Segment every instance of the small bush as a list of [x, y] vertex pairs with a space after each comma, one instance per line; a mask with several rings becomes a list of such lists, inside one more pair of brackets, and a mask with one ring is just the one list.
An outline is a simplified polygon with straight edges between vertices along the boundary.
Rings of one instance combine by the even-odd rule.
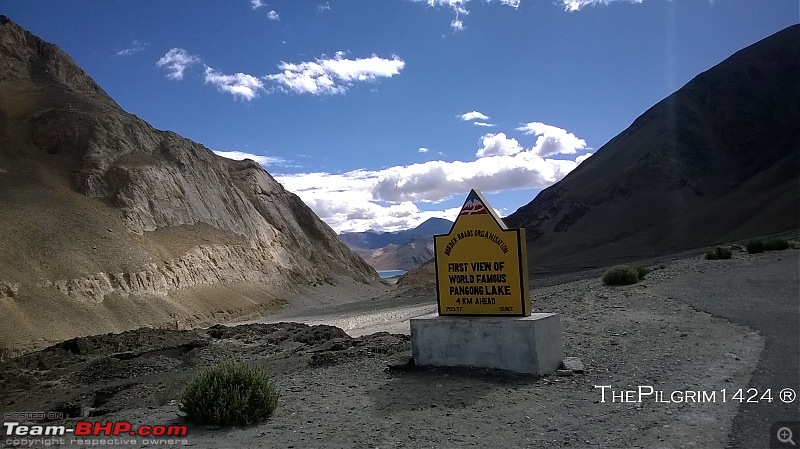
[[717, 247], [714, 249], [710, 249], [706, 252], [705, 257], [708, 260], [731, 259], [732, 253], [730, 249], [721, 247]]
[[763, 246], [765, 251], [769, 251], [784, 250], [788, 249], [790, 245], [788, 241], [781, 239], [774, 239], [768, 240], [763, 242]]
[[764, 251], [764, 244], [763, 242], [758, 240], [753, 240], [755, 241], [751, 241], [747, 242], [746, 247], [747, 251], [751, 254], [760, 253]]
[[637, 274], [638, 280], [643, 280], [644, 278], [648, 273], [652, 271], [648, 268], [644, 266], [639, 265], [634, 268], [636, 270]]
[[185, 413], [188, 420], [202, 424], [235, 425], [249, 425], [261, 422], [271, 416], [277, 406], [278, 394], [274, 386], [270, 383], [268, 374], [260, 368], [236, 362], [225, 362], [206, 369], [191, 380], [183, 391], [180, 410]]
[[636, 268], [624, 265], [617, 266], [613, 266], [604, 273], [603, 278], [603, 283], [606, 285], [628, 285], [637, 283], [640, 278], [639, 273]]
[[772, 239], [764, 241], [756, 240], [748, 242], [746, 246], [748, 253], [760, 253], [766, 251], [770, 251], [785, 250], [791, 247], [789, 242], [783, 239]]

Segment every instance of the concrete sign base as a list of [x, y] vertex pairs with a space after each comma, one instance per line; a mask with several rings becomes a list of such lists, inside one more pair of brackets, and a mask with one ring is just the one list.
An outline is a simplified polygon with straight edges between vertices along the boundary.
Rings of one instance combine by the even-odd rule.
[[422, 366], [455, 366], [500, 369], [542, 375], [553, 373], [559, 366], [563, 357], [563, 341], [560, 315], [551, 313], [534, 313], [527, 317], [476, 317], [427, 315], [410, 320], [412, 350], [415, 364]]

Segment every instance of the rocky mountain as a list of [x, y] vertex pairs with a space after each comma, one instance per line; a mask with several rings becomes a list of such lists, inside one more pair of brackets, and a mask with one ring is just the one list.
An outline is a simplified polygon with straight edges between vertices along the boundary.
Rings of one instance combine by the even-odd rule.
[[297, 286], [342, 282], [370, 283], [378, 280], [375, 271], [345, 245], [298, 197], [287, 191], [254, 161], [233, 161], [219, 157], [203, 146], [168, 131], [158, 131], [137, 117], [125, 112], [59, 48], [41, 40], [4, 17], [0, 17], [0, 270], [0, 348], [29, 349], [74, 336], [124, 330], [144, 325], [159, 326], [194, 325], [262, 313], [280, 305]]
[[794, 25], [740, 51], [697, 77], [641, 115], [632, 125], [610, 141], [567, 176], [505, 219], [509, 226], [526, 228], [531, 273], [541, 273], [597, 266], [786, 231], [799, 230], [800, 226], [800, 26]]
[[421, 265], [434, 257], [432, 236], [438, 234], [445, 234], [449, 232], [453, 223], [449, 220], [438, 218], [430, 218], [414, 228], [391, 233], [379, 233], [372, 231], [345, 233], [339, 235], [340, 239], [365, 259], [367, 263], [378, 270], [410, 270]]

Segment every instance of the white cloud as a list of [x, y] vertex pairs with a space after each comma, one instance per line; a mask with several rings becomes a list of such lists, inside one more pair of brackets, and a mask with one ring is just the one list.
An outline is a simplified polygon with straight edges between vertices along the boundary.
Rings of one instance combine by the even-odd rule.
[[492, 134], [490, 133], [485, 135], [481, 138], [482, 146], [476, 153], [476, 157], [481, 158], [492, 156], [514, 155], [523, 151], [523, 149], [516, 139], [508, 138], [504, 133]]
[[526, 188], [539, 189], [549, 186], [561, 179], [589, 156], [582, 155], [572, 160], [545, 158], [535, 152], [536, 147], [525, 150], [515, 139], [499, 134], [488, 134], [482, 138], [483, 147], [478, 152], [476, 161], [449, 161], [437, 160], [376, 170], [357, 170], [341, 174], [321, 173], [278, 174], [274, 177], [289, 190], [299, 195], [317, 214], [337, 231], [359, 231], [367, 229], [390, 231], [412, 227], [424, 219], [436, 216], [454, 217], [438, 212], [424, 212], [414, 204], [438, 203], [475, 188], [487, 193]]
[[[465, 27], [463, 17], [469, 15], [469, 10], [465, 7], [470, 0], [410, 0], [414, 2], [419, 3], [425, 2], [429, 7], [446, 7], [452, 10], [454, 14], [454, 18], [451, 22], [451, 28], [457, 31], [465, 30]], [[499, 0], [499, 4], [511, 7], [517, 9], [520, 4], [520, 0]], [[492, 3], [492, 0], [486, 0], [487, 3]]]
[[[344, 52], [339, 51], [333, 58], [320, 57], [313, 62], [303, 62], [298, 64], [282, 62], [279, 66], [281, 73], [268, 75], [261, 78], [241, 72], [233, 75], [227, 75], [217, 71], [209, 66], [205, 66], [205, 82], [216, 86], [219, 91], [228, 93], [248, 101], [258, 97], [261, 91], [268, 91], [264, 81], [276, 83], [277, 89], [285, 92], [308, 93], [317, 95], [343, 93], [356, 82], [373, 82], [380, 78], [387, 78], [399, 74], [406, 63], [395, 55], [391, 59], [381, 58], [374, 54], [369, 58], [350, 59], [344, 58]], [[169, 71], [167, 78], [179, 80], [183, 78], [184, 72], [188, 66], [200, 62], [200, 58], [190, 54], [185, 50], [174, 47], [157, 62], [157, 66], [164, 67]], [[270, 93], [276, 89], [269, 89]]]
[[463, 121], [483, 120], [487, 120], [491, 118], [482, 113], [477, 111], [472, 111], [455, 116], [459, 118]]
[[531, 151], [539, 156], [547, 156], [561, 154], [574, 154], [581, 150], [587, 149], [585, 140], [579, 138], [563, 129], [539, 122], [532, 122], [523, 125], [517, 129], [528, 135], [534, 135], [538, 136], [537, 140]]
[[187, 67], [200, 61], [199, 57], [189, 54], [186, 50], [179, 48], [173, 48], [157, 61], [157, 67], [165, 67], [168, 72], [167, 77], [174, 80], [182, 80]]
[[611, 3], [622, 1], [629, 3], [642, 3], [643, 0], [561, 0], [561, 2], [564, 7], [565, 11], [569, 11], [572, 12], [581, 10], [583, 7], [597, 4], [608, 5]]
[[472, 123], [476, 126], [487, 127], [492, 127], [496, 126], [495, 124], [480, 122], [474, 122]]
[[280, 20], [280, 16], [279, 15], [275, 10], [272, 10], [268, 12], [267, 16], [269, 20], [278, 21]]
[[209, 83], [215, 85], [219, 91], [229, 93], [236, 97], [249, 101], [257, 97], [260, 91], [264, 91], [264, 85], [262, 81], [254, 76], [242, 73], [237, 73], [233, 75], [226, 75], [214, 70], [210, 67], [206, 66], [205, 71], [205, 83]]
[[237, 160], [250, 159], [255, 161], [261, 165], [266, 167], [269, 166], [283, 166], [287, 165], [287, 161], [285, 159], [278, 157], [274, 157], [259, 155], [238, 151], [212, 151], [216, 154], [227, 159]]
[[251, 0], [251, 5], [253, 10], [255, 10], [261, 7], [265, 7], [266, 5], [266, 3], [262, 0]]
[[420, 147], [418, 150], [419, 153], [428, 153], [430, 151], [429, 149], [424, 147]]
[[130, 47], [117, 51], [113, 56], [128, 56], [142, 51], [146, 49], [149, 44], [137, 40], [133, 40]]
[[324, 2], [326, 3], [319, 4], [316, 9], [318, 13], [329, 11], [332, 9], [329, 2]]
[[579, 156], [575, 159], [576, 164], [580, 164], [587, 159], [593, 155], [593, 153], [586, 153], [586, 154]]
[[324, 94], [332, 94], [343, 93], [354, 81], [365, 82], [370, 82], [382, 77], [391, 77], [398, 74], [405, 67], [405, 62], [395, 56], [390, 59], [381, 58], [375, 55], [368, 58], [354, 59], [346, 59], [343, 52], [337, 52], [334, 58], [319, 58], [312, 62], [292, 63], [282, 62], [278, 67], [283, 71], [278, 74], [268, 75], [264, 78], [279, 84], [283, 90], [297, 93]]
[[394, 231], [411, 228], [432, 217], [442, 217], [454, 220], [460, 208], [447, 209], [442, 211], [424, 211], [411, 201], [383, 202], [374, 200], [372, 193], [373, 186], [377, 181], [376, 172], [357, 170], [341, 174], [319, 173], [306, 173], [291, 175], [276, 175], [275, 179], [288, 190], [298, 195], [322, 219], [338, 232], [356, 232], [370, 229], [378, 231]]

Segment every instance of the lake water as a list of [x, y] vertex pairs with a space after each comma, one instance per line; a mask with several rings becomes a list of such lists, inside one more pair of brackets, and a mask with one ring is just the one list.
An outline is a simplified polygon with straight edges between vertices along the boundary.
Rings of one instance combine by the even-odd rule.
[[378, 271], [378, 273], [382, 279], [385, 279], [406, 274], [408, 272], [405, 270], [386, 270], [382, 271]]

